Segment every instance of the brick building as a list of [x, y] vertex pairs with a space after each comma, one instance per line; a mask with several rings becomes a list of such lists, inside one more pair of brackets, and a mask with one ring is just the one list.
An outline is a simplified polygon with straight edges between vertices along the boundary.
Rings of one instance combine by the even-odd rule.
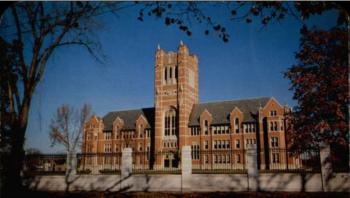
[[[192, 159], [194, 167], [203, 164], [234, 164], [238, 166], [244, 163], [244, 151], [248, 144], [257, 144], [259, 165], [263, 170], [271, 161], [278, 163], [283, 159], [279, 152], [260, 152], [271, 148], [282, 149], [286, 148], [284, 115], [288, 109], [278, 103], [274, 97], [266, 97], [250, 99], [232, 100], [217, 102], [199, 103], [198, 94], [199, 89], [198, 78], [198, 59], [196, 55], [190, 53], [188, 47], [181, 42], [176, 52], [166, 52], [158, 47], [155, 57], [155, 80], [154, 107], [123, 111], [111, 111], [102, 118], [94, 116], [87, 122], [83, 138], [82, 153], [119, 153], [126, 147], [131, 147], [134, 152], [148, 152], [146, 159], [134, 159], [134, 163], [151, 167], [175, 167], [179, 165], [181, 146], [190, 145], [192, 149]], [[219, 151], [222, 150], [235, 150], [235, 152], [216, 154], [200, 155], [200, 151]], [[165, 155], [157, 155], [157, 153], [168, 153]], [[99, 160], [97, 163], [106, 163]]]

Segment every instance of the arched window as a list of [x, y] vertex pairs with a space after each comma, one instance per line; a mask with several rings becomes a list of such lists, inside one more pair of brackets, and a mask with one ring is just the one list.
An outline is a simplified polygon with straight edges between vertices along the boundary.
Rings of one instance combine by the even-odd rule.
[[237, 117], [235, 120], [235, 129], [236, 133], [239, 133], [239, 120]]
[[277, 131], [277, 122], [274, 122], [274, 130]]
[[273, 131], [274, 127], [273, 126], [273, 122], [270, 122], [270, 131]]
[[204, 127], [204, 131], [205, 135], [208, 135], [209, 125], [208, 120], [205, 120]]
[[164, 122], [164, 135], [166, 136], [175, 135], [176, 131], [176, 112], [173, 108], [165, 113]]

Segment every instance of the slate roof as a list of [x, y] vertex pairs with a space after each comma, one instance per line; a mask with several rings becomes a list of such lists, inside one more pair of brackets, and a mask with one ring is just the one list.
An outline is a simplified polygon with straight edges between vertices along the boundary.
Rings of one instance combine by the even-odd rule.
[[214, 102], [195, 104], [190, 115], [189, 125], [199, 125], [199, 118], [202, 113], [206, 108], [213, 117], [212, 124], [229, 124], [230, 122], [229, 117], [230, 113], [236, 106], [239, 110], [243, 112], [243, 122], [247, 122], [254, 121], [259, 107], [264, 107], [271, 97], [262, 97], [260, 98], [248, 99], [238, 100], [224, 101]]
[[[214, 102], [195, 104], [191, 112], [190, 117], [189, 124], [190, 126], [199, 125], [199, 118], [202, 113], [206, 108], [213, 117], [212, 124], [230, 124], [229, 116], [230, 112], [237, 106], [243, 113], [244, 117], [243, 122], [255, 121], [255, 117], [259, 107], [264, 107], [271, 97], [262, 97], [260, 98], [238, 100], [224, 101]], [[142, 115], [146, 118], [151, 128], [155, 127], [154, 126], [154, 119], [155, 117], [154, 108], [144, 108], [140, 109], [129, 110], [110, 112], [106, 114], [103, 118], [104, 126], [105, 126], [104, 131], [112, 131], [113, 121], [119, 116], [124, 121], [124, 125], [123, 129], [135, 129], [136, 120]]]
[[109, 131], [112, 130], [114, 120], [119, 116], [124, 122], [123, 130], [124, 129], [135, 129], [136, 120], [138, 119], [140, 115], [143, 115], [147, 120], [151, 128], [152, 127], [153, 129], [154, 121], [154, 108], [144, 108], [140, 109], [128, 110], [120, 111], [110, 112], [106, 114], [103, 118], [104, 128], [105, 131]]

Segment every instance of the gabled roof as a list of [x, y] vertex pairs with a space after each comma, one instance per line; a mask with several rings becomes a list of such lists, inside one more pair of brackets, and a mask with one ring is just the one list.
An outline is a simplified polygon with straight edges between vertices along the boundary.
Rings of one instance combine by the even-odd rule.
[[202, 103], [194, 105], [190, 116], [189, 125], [199, 125], [199, 119], [202, 112], [206, 109], [211, 113], [213, 117], [212, 124], [229, 124], [230, 122], [229, 116], [231, 111], [236, 107], [243, 112], [244, 119], [242, 120], [245, 122], [255, 121], [256, 115], [260, 107], [264, 107], [271, 98], [272, 97], [262, 97], [260, 98], [248, 99], [238, 100], [224, 101], [216, 102]]
[[153, 127], [154, 123], [154, 108], [144, 108], [140, 109], [128, 110], [120, 111], [116, 111], [107, 113], [103, 118], [104, 128], [105, 131], [109, 131], [113, 129], [113, 123], [116, 118], [119, 117], [124, 121], [124, 124], [123, 129], [135, 129], [136, 120], [138, 119], [140, 115], [142, 115], [146, 118], [148, 123], [152, 126], [149, 127]]

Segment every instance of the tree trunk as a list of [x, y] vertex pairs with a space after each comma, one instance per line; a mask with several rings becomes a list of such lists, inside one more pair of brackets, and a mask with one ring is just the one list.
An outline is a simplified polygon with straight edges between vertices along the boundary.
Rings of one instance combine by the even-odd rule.
[[4, 165], [3, 175], [1, 179], [3, 179], [1, 188], [1, 197], [20, 197], [24, 191], [22, 180], [22, 175], [21, 175], [23, 167], [25, 154], [23, 146], [24, 146], [25, 134], [27, 126], [29, 108], [31, 95], [30, 94], [29, 99], [25, 100], [20, 111], [19, 115], [14, 123], [12, 123], [10, 134], [10, 137], [8, 141], [9, 148], [4, 154], [3, 167]]
[[11, 146], [8, 152], [4, 153], [4, 159], [3, 182], [1, 192], [4, 194], [0, 197], [14, 197], [20, 195], [23, 191], [21, 172], [23, 167], [24, 155], [24, 151], [23, 147], [24, 143], [24, 135], [27, 127], [17, 127], [12, 131]]

